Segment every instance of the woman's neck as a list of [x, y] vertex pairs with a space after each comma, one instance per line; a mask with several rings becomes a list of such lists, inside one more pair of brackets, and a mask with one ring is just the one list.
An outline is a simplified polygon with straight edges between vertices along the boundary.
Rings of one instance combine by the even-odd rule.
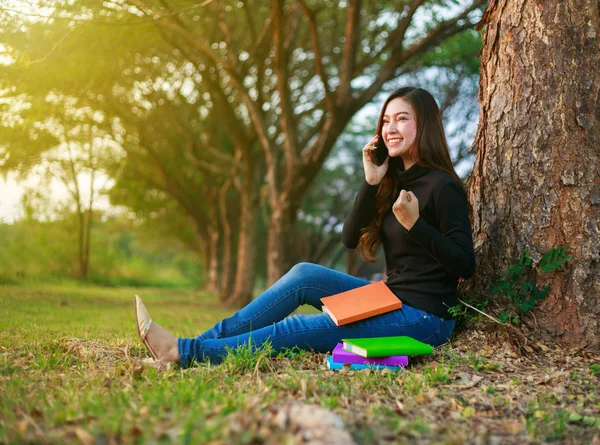
[[404, 166], [404, 170], [407, 170], [415, 164], [415, 163], [412, 159], [408, 159], [402, 158]]

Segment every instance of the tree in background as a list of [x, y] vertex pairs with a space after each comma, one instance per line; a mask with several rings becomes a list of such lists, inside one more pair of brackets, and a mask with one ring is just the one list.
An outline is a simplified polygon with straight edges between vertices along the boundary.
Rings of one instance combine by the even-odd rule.
[[4, 118], [6, 125], [3, 126], [4, 144], [12, 144], [12, 150], [8, 151], [0, 167], [0, 173], [17, 172], [23, 179], [33, 174], [43, 178], [42, 185], [36, 194], [49, 194], [54, 180], [63, 185], [68, 193], [68, 200], [64, 214], [75, 213], [78, 251], [77, 260], [77, 275], [82, 279], [87, 279], [90, 265], [91, 233], [94, 214], [94, 206], [99, 196], [106, 193], [110, 177], [115, 175], [116, 169], [120, 155], [120, 148], [109, 135], [102, 115], [95, 113], [88, 108], [78, 108], [72, 103], [64, 107], [63, 99], [53, 95], [45, 97], [46, 102], [52, 105], [52, 113], [42, 116], [22, 110], [16, 114], [7, 109]]
[[584, 0], [574, 3], [519, 0], [493, 1], [484, 14], [486, 29], [481, 55], [480, 110], [479, 127], [473, 146], [476, 151], [476, 159], [470, 186], [470, 199], [474, 211], [473, 228], [479, 268], [472, 284], [475, 295], [485, 296], [500, 272], [526, 249], [536, 270], [542, 269], [541, 259], [545, 253], [559, 246], [567, 246], [572, 259], [566, 269], [555, 271], [547, 278], [537, 277], [536, 284], [541, 288], [548, 284], [551, 290], [534, 316], [523, 320], [538, 335], [568, 344], [598, 348], [600, 344], [600, 227], [600, 155], [600, 85], [597, 81], [600, 70], [600, 14], [598, 1]]
[[[251, 298], [252, 268], [258, 198], [263, 195], [269, 220], [268, 275], [271, 283], [289, 267], [294, 223], [304, 195], [336, 141], [354, 114], [373, 98], [393, 78], [425, 71], [441, 59], [460, 62], [461, 52], [443, 51], [444, 45], [456, 45], [460, 36], [472, 36], [469, 31], [478, 19], [482, 0], [458, 5], [451, 1], [425, 3], [418, 0], [408, 3], [377, 2], [366, 4], [360, 1], [318, 5], [302, 1], [248, 3], [244, 2], [180, 3], [171, 11], [164, 2], [136, 1], [87, 5], [77, 2], [59, 4], [52, 19], [28, 27], [26, 39], [18, 29], [6, 40], [16, 60], [24, 61], [12, 69], [11, 93], [43, 96], [47, 90], [58, 89], [103, 112], [128, 117], [131, 124], [150, 115], [167, 100], [174, 105], [197, 104], [198, 114], [164, 115], [163, 130], [171, 120], [188, 123], [191, 116], [216, 116], [207, 129], [219, 121], [225, 130], [235, 164], [226, 171], [244, 173], [241, 178], [217, 176], [216, 183], [240, 190], [240, 233], [250, 235], [237, 241], [236, 282], [246, 286], [232, 294], [240, 306]], [[180, 157], [180, 165], [231, 164], [213, 156], [208, 148], [221, 149], [210, 140], [198, 144], [198, 134], [186, 129], [180, 147], [194, 146], [193, 156]], [[144, 156], [138, 159], [157, 164], [151, 171], [159, 171], [167, 145], [163, 145], [158, 156]], [[131, 141], [124, 148], [139, 146], [139, 132], [129, 130]], [[214, 235], [197, 234], [205, 245], [215, 245]], [[169, 92], [170, 96], [153, 99], [157, 90]], [[162, 134], [159, 139], [173, 141], [173, 134]], [[207, 173], [198, 167], [197, 177], [208, 178]], [[221, 223], [217, 233], [228, 230]], [[143, 145], [152, 148], [153, 139]]]

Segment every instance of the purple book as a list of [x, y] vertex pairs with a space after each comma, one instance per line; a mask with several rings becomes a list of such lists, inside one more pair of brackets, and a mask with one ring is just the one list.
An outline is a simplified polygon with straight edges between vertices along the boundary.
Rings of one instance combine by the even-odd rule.
[[337, 363], [356, 364], [372, 364], [383, 365], [400, 366], [404, 367], [408, 365], [408, 356], [394, 356], [371, 358], [365, 358], [351, 352], [345, 351], [342, 343], [338, 343], [333, 351], [332, 356], [333, 362]]

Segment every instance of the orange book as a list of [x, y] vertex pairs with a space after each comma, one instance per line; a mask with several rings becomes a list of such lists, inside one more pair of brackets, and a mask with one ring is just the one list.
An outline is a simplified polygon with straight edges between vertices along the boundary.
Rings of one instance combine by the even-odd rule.
[[384, 282], [376, 282], [361, 287], [327, 297], [321, 298], [323, 305], [322, 311], [330, 316], [337, 326], [341, 326], [349, 323], [378, 315], [398, 309], [402, 308], [402, 303], [392, 292]]

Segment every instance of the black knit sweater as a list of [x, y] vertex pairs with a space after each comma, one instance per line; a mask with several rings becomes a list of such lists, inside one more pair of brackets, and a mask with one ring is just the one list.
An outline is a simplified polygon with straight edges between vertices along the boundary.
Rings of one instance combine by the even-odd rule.
[[[400, 190], [412, 191], [419, 201], [419, 218], [408, 232], [396, 218], [391, 210], [384, 218], [382, 226], [382, 243], [386, 257], [387, 285], [402, 301], [408, 305], [447, 319], [452, 318], [447, 309], [457, 304], [457, 283], [459, 277], [468, 278], [475, 273], [475, 258], [466, 196], [461, 186], [446, 171], [436, 170], [414, 164], [407, 170], [397, 170]], [[364, 182], [345, 221], [342, 234], [342, 243], [349, 248], [356, 248], [363, 228], [367, 227], [371, 222], [378, 185], [372, 186]]]

